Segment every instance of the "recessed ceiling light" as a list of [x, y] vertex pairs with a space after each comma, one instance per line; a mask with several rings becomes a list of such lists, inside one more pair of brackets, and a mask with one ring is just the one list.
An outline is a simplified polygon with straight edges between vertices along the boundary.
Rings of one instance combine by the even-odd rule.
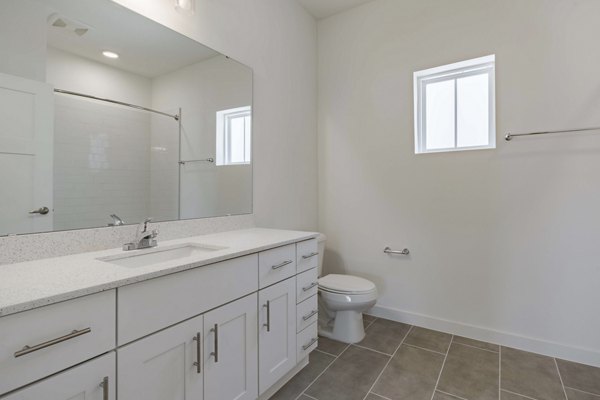
[[111, 51], [103, 51], [102, 53], [105, 57], [113, 59], [115, 59], [119, 58], [119, 54], [116, 53]]

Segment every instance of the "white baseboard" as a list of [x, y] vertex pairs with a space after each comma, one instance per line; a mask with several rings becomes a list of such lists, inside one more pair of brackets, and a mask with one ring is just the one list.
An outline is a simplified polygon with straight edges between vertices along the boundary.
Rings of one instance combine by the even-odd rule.
[[374, 316], [453, 334], [532, 352], [589, 365], [600, 367], [600, 351], [588, 349], [515, 334], [472, 325], [405, 311], [385, 306], [376, 305], [367, 313]]

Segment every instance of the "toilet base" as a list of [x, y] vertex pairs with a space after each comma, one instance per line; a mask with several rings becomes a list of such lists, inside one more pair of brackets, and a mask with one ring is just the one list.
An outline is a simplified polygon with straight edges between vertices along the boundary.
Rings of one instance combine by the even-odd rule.
[[365, 334], [363, 322], [362, 313], [356, 311], [351, 310], [347, 311], [336, 311], [333, 319], [330, 318], [325, 321], [319, 321], [318, 331], [319, 335], [334, 340], [346, 343], [357, 343], [363, 340]]

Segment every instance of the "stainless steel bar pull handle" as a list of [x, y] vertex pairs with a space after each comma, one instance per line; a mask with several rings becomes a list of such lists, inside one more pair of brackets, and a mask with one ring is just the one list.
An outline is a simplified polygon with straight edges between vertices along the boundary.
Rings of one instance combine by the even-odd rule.
[[214, 356], [216, 364], [218, 361], [218, 348], [219, 344], [218, 337], [218, 324], [214, 324], [214, 326], [211, 330], [211, 332], [214, 332], [214, 351], [209, 355]]
[[303, 350], [307, 350], [310, 347], [319, 340], [318, 339], [317, 337], [314, 338], [312, 338], [310, 342], [307, 344], [303, 346], [302, 345]]
[[30, 211], [29, 214], [39, 214], [44, 215], [48, 214], [50, 210], [49, 209], [48, 207], [41, 207], [41, 208]]
[[192, 364], [197, 368], [197, 373], [200, 374], [201, 372], [201, 367], [202, 361], [201, 350], [202, 346], [201, 333], [199, 332], [194, 336], [193, 340], [196, 341], [196, 355], [197, 361]]
[[92, 332], [90, 327], [80, 330], [74, 330], [70, 333], [66, 335], [32, 346], [25, 346], [20, 350], [14, 353], [14, 357], [17, 358], [31, 353], [40, 350], [57, 344], [83, 335]]
[[307, 286], [302, 288], [302, 289], [304, 292], [308, 291], [318, 285], [318, 282], [312, 282], [311, 284]]
[[307, 255], [303, 255], [302, 257], [303, 259], [307, 259], [318, 255], [320, 253], [316, 252], [313, 252]]
[[103, 378], [103, 379], [99, 386], [102, 388], [103, 392], [103, 400], [109, 400], [109, 393], [110, 395], [109, 386], [109, 377], [107, 376]]
[[290, 260], [287, 260], [279, 264], [271, 266], [273, 270], [279, 269], [283, 267], [292, 263], [294, 261]]
[[308, 314], [304, 316], [303, 315], [303, 320], [305, 321], [309, 319], [313, 316], [317, 314], [318, 312], [318, 310], [314, 310]]
[[262, 325], [265, 326], [267, 328], [267, 332], [270, 332], [270, 301], [267, 301], [265, 305], [262, 307], [266, 307], [267, 311], [267, 322], [264, 324]]

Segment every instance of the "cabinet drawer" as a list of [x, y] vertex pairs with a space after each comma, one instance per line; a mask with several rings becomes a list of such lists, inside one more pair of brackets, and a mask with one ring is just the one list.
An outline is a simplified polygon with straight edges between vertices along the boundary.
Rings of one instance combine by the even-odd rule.
[[317, 321], [318, 317], [318, 296], [314, 295], [297, 305], [297, 332], [301, 331], [313, 323]]
[[108, 291], [63, 302], [0, 318], [0, 330], [2, 339], [0, 343], [0, 394], [10, 391], [108, 351], [115, 347], [116, 299], [115, 290]]
[[297, 248], [297, 271], [298, 273], [314, 268], [318, 267], [318, 246], [317, 239], [309, 239], [296, 244]]
[[318, 291], [318, 274], [317, 269], [312, 269], [297, 275], [297, 304], [307, 299], [312, 296], [316, 295]]
[[1, 399], [6, 400], [30, 400], [34, 399], [53, 400], [76, 399], [90, 399], [94, 400], [107, 399], [112, 400], [116, 399], [116, 382], [115, 378], [116, 360], [115, 352], [112, 352], [101, 357], [87, 362], [17, 391]]
[[315, 322], [297, 334], [297, 360], [300, 361], [306, 357], [317, 347], [318, 343], [318, 338], [317, 323]]
[[266, 287], [288, 278], [296, 274], [296, 249], [294, 244], [284, 246], [264, 251], [259, 253], [259, 280], [260, 288]]
[[254, 292], [258, 289], [258, 256], [253, 254], [165, 276], [119, 288], [118, 317], [118, 344], [122, 345], [136, 339], [197, 315], [226, 303]]

